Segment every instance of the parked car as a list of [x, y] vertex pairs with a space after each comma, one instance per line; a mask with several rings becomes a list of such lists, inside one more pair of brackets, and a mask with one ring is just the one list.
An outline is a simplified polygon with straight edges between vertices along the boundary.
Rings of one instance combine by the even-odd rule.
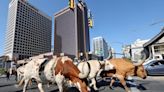
[[146, 64], [144, 64], [144, 68], [146, 69], [148, 75], [164, 75], [164, 60], [154, 60]]

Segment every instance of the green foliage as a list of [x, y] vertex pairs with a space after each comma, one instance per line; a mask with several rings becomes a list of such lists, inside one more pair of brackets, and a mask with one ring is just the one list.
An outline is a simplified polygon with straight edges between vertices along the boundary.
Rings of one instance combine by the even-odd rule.
[[0, 75], [5, 74], [5, 69], [4, 68], [0, 68]]

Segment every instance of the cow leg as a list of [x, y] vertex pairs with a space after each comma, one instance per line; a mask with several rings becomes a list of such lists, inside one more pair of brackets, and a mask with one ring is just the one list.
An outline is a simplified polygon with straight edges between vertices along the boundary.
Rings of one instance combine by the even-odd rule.
[[21, 74], [17, 73], [17, 81], [20, 81], [20, 75]]
[[114, 89], [113, 84], [115, 81], [115, 77], [113, 77], [111, 78], [110, 87], [109, 85], [110, 89]]
[[125, 88], [126, 92], [131, 92], [128, 87], [127, 88], [126, 82], [123, 76], [121, 75], [117, 75], [117, 77], [120, 81], [124, 88]]
[[96, 80], [97, 79], [93, 78], [92, 77], [90, 86], [94, 85], [93, 86], [94, 90], [98, 90], [97, 86], [96, 85]]
[[39, 92], [44, 92], [41, 81], [39, 84], [38, 82], [38, 89], [41, 91]]
[[29, 79], [26, 79], [24, 82], [23, 92], [26, 92], [26, 90], [28, 83]]
[[49, 89], [50, 85], [50, 82], [47, 82], [47, 86]]
[[104, 69], [100, 69], [97, 74], [97, 77], [100, 77], [100, 75], [103, 70]]
[[18, 87], [22, 86], [25, 79], [23, 78], [17, 83], [19, 84], [15, 86]]
[[55, 80], [59, 89], [59, 92], [63, 92], [63, 88], [64, 76], [59, 73], [59, 75], [58, 73], [55, 77]]
[[[37, 77], [33, 78], [37, 83], [38, 84], [38, 88], [40, 92], [44, 92], [44, 89], [43, 89], [41, 80], [38, 75]], [[30, 81], [32, 82], [32, 78]]]
[[30, 79], [29, 82], [29, 86], [32, 86], [32, 79]]

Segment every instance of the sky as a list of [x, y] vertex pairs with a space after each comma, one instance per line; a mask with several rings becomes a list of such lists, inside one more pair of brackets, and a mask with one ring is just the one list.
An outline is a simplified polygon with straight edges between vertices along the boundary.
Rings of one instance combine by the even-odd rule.
[[[94, 26], [90, 31], [91, 51], [93, 50], [92, 47], [92, 38], [100, 36], [104, 37], [104, 38], [111, 47], [114, 48], [117, 53], [121, 53], [121, 47], [124, 45], [128, 45], [133, 43], [138, 39], [144, 40], [153, 38], [156, 35], [160, 32], [164, 25], [164, 0], [84, 0], [87, 4], [93, 15], [94, 22]], [[48, 15], [52, 17], [52, 21], [55, 13], [64, 8], [68, 6], [68, 1], [70, 0], [28, 0], [31, 4]], [[0, 0], [0, 12], [1, 10], [0, 17], [0, 56], [3, 55], [4, 51], [5, 36], [7, 21], [8, 9], [8, 5], [10, 0]], [[54, 33], [54, 28], [52, 28], [52, 34]], [[54, 36], [52, 35], [52, 45]], [[152, 25], [150, 24], [155, 24], [156, 25]]]

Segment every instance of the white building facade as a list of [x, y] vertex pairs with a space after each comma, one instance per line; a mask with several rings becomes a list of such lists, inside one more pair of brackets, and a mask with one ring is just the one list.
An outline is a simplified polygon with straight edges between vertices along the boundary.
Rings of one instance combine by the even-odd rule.
[[106, 41], [105, 41], [103, 37], [97, 37], [93, 38], [93, 51], [95, 55], [102, 56], [103, 58], [107, 58], [109, 54], [108, 45]]
[[50, 17], [33, 6], [24, 0], [11, 0], [10, 4], [9, 2], [8, 13], [7, 28], [5, 42], [5, 50], [4, 54], [9, 56], [11, 60], [14, 56], [15, 57], [19, 59], [23, 59], [26, 58], [43, 53], [50, 52], [51, 50], [51, 39], [52, 25], [52, 21], [51, 17]]
[[147, 61], [153, 59], [164, 59], [164, 28], [162, 29], [161, 30], [161, 31], [151, 39], [151, 40], [144, 44], [144, 47], [147, 52], [148, 52], [148, 56]]
[[[143, 45], [150, 40], [143, 40], [137, 39], [133, 44], [132, 43], [130, 48], [131, 50], [131, 60], [133, 61], [137, 61], [142, 58], [143, 54], [142, 56], [142, 52], [144, 49]], [[129, 47], [128, 46], [128, 48], [129, 48]], [[130, 51], [130, 50], [129, 49], [129, 51]]]

